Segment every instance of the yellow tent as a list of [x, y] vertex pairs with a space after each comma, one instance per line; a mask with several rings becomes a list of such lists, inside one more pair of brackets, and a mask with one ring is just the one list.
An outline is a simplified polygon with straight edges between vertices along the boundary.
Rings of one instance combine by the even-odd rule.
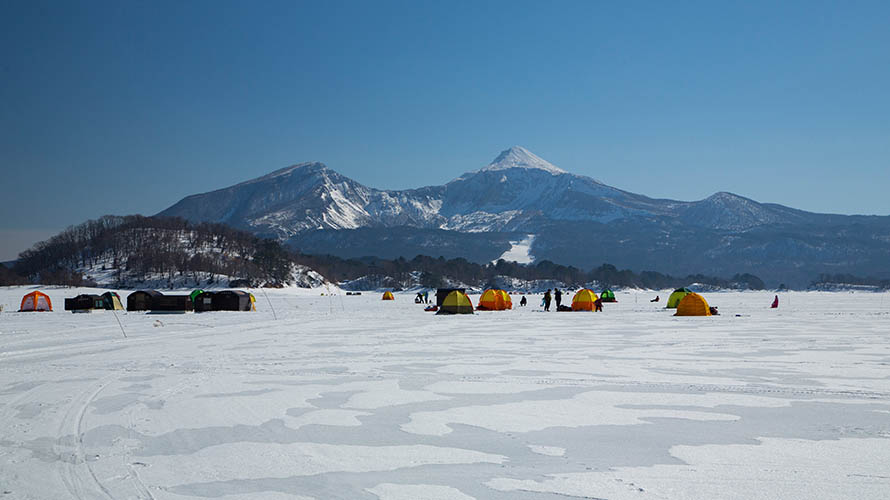
[[690, 293], [683, 297], [679, 302], [675, 316], [711, 316], [710, 308], [706, 300], [700, 295], [696, 293]]
[[482, 310], [494, 310], [499, 311], [501, 310], [512, 309], [512, 300], [506, 291], [497, 289], [489, 289], [484, 292], [480, 298], [477, 309]]
[[457, 290], [451, 292], [446, 296], [438, 310], [437, 314], [473, 314], [473, 304], [467, 295]]
[[382, 300], [394, 300], [394, 297], [391, 291], [387, 291], [383, 293]]
[[103, 301], [103, 307], [108, 310], [122, 310], [124, 309], [120, 301], [119, 295], [115, 292], [106, 292], [102, 294]]
[[595, 307], [594, 303], [598, 297], [592, 290], [586, 289], [580, 289], [574, 296], [572, 302], [572, 311], [594, 311]]

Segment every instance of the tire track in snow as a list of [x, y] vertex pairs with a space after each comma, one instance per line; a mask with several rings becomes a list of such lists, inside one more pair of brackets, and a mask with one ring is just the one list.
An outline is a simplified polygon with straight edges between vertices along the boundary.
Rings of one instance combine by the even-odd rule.
[[[115, 375], [110, 375], [103, 378], [97, 386], [92, 386], [93, 391], [87, 390], [82, 392], [73, 399], [59, 426], [57, 445], [60, 451], [59, 467], [58, 471], [62, 482], [74, 498], [83, 499], [102, 497], [114, 500], [113, 497], [96, 476], [89, 463], [84, 452], [83, 437], [83, 423], [87, 408], [113, 379]], [[62, 442], [67, 438], [72, 439], [71, 443]]]

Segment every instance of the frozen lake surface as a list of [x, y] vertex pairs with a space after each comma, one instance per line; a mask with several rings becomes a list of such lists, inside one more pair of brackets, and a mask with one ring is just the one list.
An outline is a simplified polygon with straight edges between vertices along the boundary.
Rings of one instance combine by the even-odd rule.
[[71, 314], [61, 311], [64, 300], [86, 290], [44, 288], [58, 311], [50, 313], [12, 313], [28, 288], [0, 288], [0, 458], [0, 499], [256, 499], [260, 500], [329, 499], [409, 500], [458, 499], [881, 499], [890, 498], [890, 295], [867, 293], [782, 293], [778, 310], [769, 310], [773, 292], [705, 293], [722, 315], [708, 318], [677, 318], [660, 303], [648, 303], [656, 292], [619, 292], [603, 313], [543, 313], [536, 307], [448, 318], [423, 312], [407, 294], [383, 303], [375, 292], [357, 296], [321, 296], [319, 290], [271, 290], [257, 295], [258, 312], [167, 315], [128, 313]]

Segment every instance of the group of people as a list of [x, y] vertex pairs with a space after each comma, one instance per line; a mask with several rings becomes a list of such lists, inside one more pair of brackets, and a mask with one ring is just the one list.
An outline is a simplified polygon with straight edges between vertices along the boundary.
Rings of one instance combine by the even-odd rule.
[[[571, 307], [562, 305], [562, 297], [563, 293], [558, 288], [554, 288], [551, 295], [551, 289], [547, 289], [543, 296], [542, 303], [545, 312], [549, 312], [551, 304], [555, 299], [556, 311], [564, 311], [571, 310]], [[601, 297], [597, 299], [594, 303], [595, 311], [601, 312], [603, 309]]]
[[425, 291], [421, 292], [417, 292], [417, 294], [415, 298], [415, 303], [418, 304], [428, 304], [429, 302], [429, 292], [425, 290]]
[[550, 311], [551, 302], [555, 299], [557, 311], [561, 305], [562, 297], [562, 292], [557, 288], [555, 288], [551, 296], [551, 289], [547, 289], [543, 296], [542, 303], [545, 311]]

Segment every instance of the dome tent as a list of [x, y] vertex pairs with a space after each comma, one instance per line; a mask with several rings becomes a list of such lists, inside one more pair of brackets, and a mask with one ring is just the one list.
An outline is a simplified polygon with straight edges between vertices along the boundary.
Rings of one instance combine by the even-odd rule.
[[512, 299], [508, 292], [504, 290], [498, 290], [498, 292], [501, 296], [505, 303], [507, 309], [512, 309]]
[[600, 299], [604, 302], [617, 302], [614, 292], [610, 289], [607, 288], [602, 291], [600, 295]]
[[700, 295], [696, 293], [689, 293], [681, 299], [677, 307], [677, 311], [674, 316], [711, 316], [710, 308], [706, 300]]
[[685, 287], [674, 290], [669, 297], [667, 301], [666, 308], [677, 308], [680, 301], [687, 295], [694, 292]]
[[477, 306], [477, 310], [486, 310], [497, 311], [509, 309], [512, 309], [512, 300], [507, 292], [499, 289], [487, 289], [481, 296]]
[[572, 311], [594, 311], [595, 307], [594, 303], [598, 299], [596, 294], [592, 290], [586, 289], [581, 289], [574, 295], [571, 307]]
[[392, 292], [390, 291], [385, 291], [382, 297], [382, 300], [394, 300], [394, 297]]
[[22, 299], [19, 312], [46, 311], [52, 311], [52, 303], [49, 296], [39, 291], [27, 293]]
[[466, 288], [438, 288], [436, 292], [436, 306], [441, 307], [444, 301], [448, 296], [451, 292], [456, 291], [466, 294]]
[[466, 294], [458, 290], [454, 290], [447, 295], [443, 301], [436, 314], [473, 314], [473, 304]]
[[120, 300], [120, 296], [115, 292], [108, 291], [104, 293], [100, 296], [102, 300], [102, 308], [108, 310], [124, 310], [124, 309]]

